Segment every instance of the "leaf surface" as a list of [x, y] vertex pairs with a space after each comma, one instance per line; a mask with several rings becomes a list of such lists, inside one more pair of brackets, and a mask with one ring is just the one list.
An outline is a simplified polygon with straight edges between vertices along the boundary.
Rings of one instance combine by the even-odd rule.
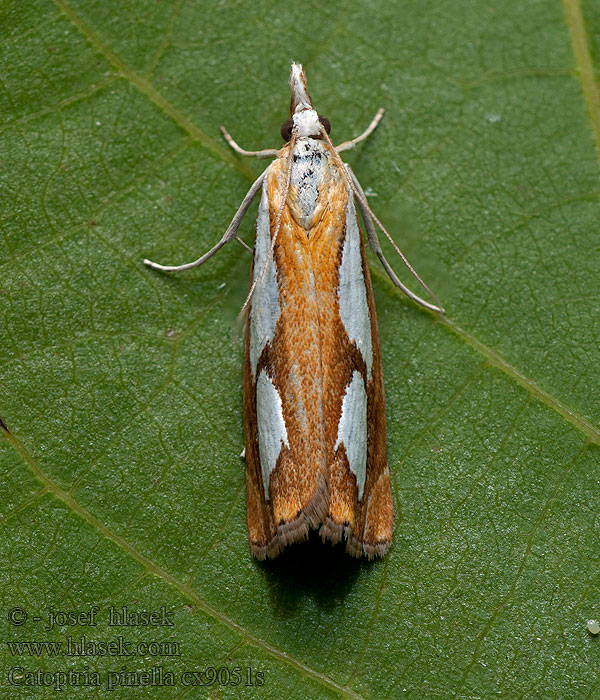
[[[600, 56], [600, 7], [597, 1], [473, 3], [346, 2], [308, 8], [301, 4], [11, 0], [0, 7], [0, 139], [2, 143], [0, 285], [0, 458], [3, 485], [0, 503], [2, 692], [55, 696], [55, 687], [15, 688], [11, 668], [99, 671], [101, 686], [80, 688], [81, 696], [181, 698], [185, 671], [225, 669], [213, 684], [189, 689], [189, 697], [424, 698], [592, 698], [598, 695], [598, 643], [586, 630], [586, 620], [600, 616], [598, 536], [600, 491], [599, 194], [600, 103], [596, 78]], [[277, 146], [288, 103], [287, 76], [291, 59], [304, 63], [314, 104], [331, 120], [338, 143], [361, 132], [380, 105], [388, 112], [374, 135], [347, 157], [381, 219], [447, 308], [447, 318], [439, 319], [405, 301], [373, 261], [387, 397], [389, 458], [397, 515], [394, 546], [386, 558], [368, 565], [310, 543], [265, 566], [250, 559], [245, 528], [241, 396], [242, 343], [235, 317], [245, 297], [250, 259], [240, 246], [227, 246], [202, 269], [170, 277], [143, 268], [143, 257], [174, 264], [194, 259], [218, 240], [263, 163], [243, 161], [227, 150], [217, 129], [222, 122], [247, 150]], [[177, 655], [143, 647], [133, 656], [30, 656], [5, 643], [80, 639], [179, 644]], [[173, 611], [174, 625], [110, 627], [111, 609]], [[107, 687], [111, 671], [140, 672], [159, 667], [174, 674], [175, 685]], [[87, 611], [98, 605], [96, 625], [44, 625], [50, 611]], [[10, 624], [6, 616], [15, 607], [28, 612], [25, 625]], [[252, 213], [240, 231], [251, 242]]]

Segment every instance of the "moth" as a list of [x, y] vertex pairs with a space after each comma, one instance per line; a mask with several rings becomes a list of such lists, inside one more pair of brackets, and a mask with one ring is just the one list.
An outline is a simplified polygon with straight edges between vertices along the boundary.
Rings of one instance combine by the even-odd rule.
[[330, 138], [330, 122], [314, 110], [301, 64], [292, 63], [290, 78], [291, 94], [290, 117], [282, 126], [283, 148], [246, 152], [221, 128], [228, 143], [239, 155], [276, 158], [252, 185], [224, 235], [212, 249], [193, 262], [178, 266], [164, 266], [144, 259], [144, 264], [161, 271], [182, 271], [202, 265], [223, 246], [237, 237], [238, 226], [254, 198], [260, 193], [249, 294], [242, 310], [246, 310], [244, 377], [244, 413], [248, 535], [251, 552], [257, 559], [274, 558], [287, 546], [306, 539], [310, 530], [317, 530], [324, 542], [343, 543], [350, 556], [371, 558], [385, 554], [391, 544], [394, 514], [386, 449], [386, 425], [383, 374], [373, 291], [356, 209], [361, 210], [369, 244], [396, 285], [418, 304], [440, 313], [444, 309], [417, 296], [400, 282], [384, 256], [374, 226], [381, 227], [418, 281], [433, 297], [371, 210], [359, 182], [339, 154], [367, 138], [383, 117], [381, 108], [363, 134], [334, 148]]

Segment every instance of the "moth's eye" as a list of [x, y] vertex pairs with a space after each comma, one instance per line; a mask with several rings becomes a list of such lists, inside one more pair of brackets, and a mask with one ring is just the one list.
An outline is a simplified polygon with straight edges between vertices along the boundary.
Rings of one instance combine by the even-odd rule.
[[281, 129], [281, 135], [284, 141], [289, 141], [292, 135], [294, 123], [292, 118], [289, 118], [282, 124]]
[[318, 115], [318, 118], [321, 123], [325, 129], [326, 133], [329, 135], [331, 131], [331, 126], [330, 122], [327, 117], [326, 117], [322, 115]]

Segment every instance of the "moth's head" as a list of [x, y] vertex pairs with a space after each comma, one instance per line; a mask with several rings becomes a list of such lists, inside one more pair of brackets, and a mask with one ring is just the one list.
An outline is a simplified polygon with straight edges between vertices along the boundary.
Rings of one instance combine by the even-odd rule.
[[312, 106], [312, 102], [307, 89], [306, 77], [301, 64], [292, 63], [289, 81], [291, 88], [290, 118], [282, 124], [281, 133], [285, 141], [289, 141], [294, 133], [298, 137], [308, 137], [324, 139], [324, 133], [329, 134], [331, 128], [329, 120], [322, 115], [318, 115]]

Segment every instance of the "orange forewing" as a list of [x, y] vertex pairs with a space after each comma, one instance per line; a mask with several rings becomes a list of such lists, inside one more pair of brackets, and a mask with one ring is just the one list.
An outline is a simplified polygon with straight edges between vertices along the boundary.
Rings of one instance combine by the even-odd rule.
[[[286, 545], [306, 539], [310, 529], [319, 529], [323, 539], [335, 543], [345, 539], [347, 551], [354, 556], [384, 555], [392, 539], [393, 509], [386, 453], [385, 404], [379, 340], [372, 287], [362, 240], [361, 254], [370, 322], [373, 358], [370, 378], [360, 350], [350, 340], [341, 318], [338, 295], [339, 274], [346, 231], [346, 215], [349, 195], [347, 181], [331, 151], [328, 155], [328, 179], [320, 194], [310, 230], [300, 225], [294, 186], [289, 189], [272, 258], [277, 275], [281, 311], [272, 340], [264, 347], [253, 376], [250, 364], [250, 313], [247, 322], [244, 373], [244, 397], [248, 531], [252, 553], [259, 559], [276, 556]], [[335, 448], [344, 395], [354, 371], [359, 371], [365, 380], [367, 399], [367, 468], [363, 495], [359, 502], [356, 477], [350, 469], [345, 447]], [[270, 478], [266, 500], [260, 465], [256, 403], [256, 377], [263, 368], [267, 371], [281, 399], [289, 446], [283, 444]], [[270, 232], [272, 237], [285, 188], [288, 146], [284, 146], [269, 170], [266, 183], [269, 204]]]

